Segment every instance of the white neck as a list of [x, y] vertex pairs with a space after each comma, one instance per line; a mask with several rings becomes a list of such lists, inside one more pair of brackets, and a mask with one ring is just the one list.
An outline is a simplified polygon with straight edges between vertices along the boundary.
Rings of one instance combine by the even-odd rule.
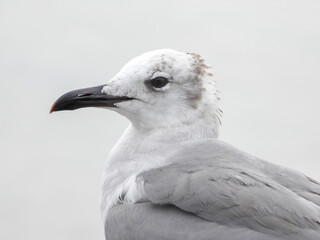
[[169, 145], [176, 143], [203, 138], [217, 138], [219, 134], [218, 126], [217, 128], [218, 123], [214, 121], [208, 121], [205, 119], [201, 119], [194, 123], [188, 123], [188, 122], [171, 125], [164, 126], [154, 129], [150, 130], [137, 127], [136, 125], [132, 125], [132, 128], [136, 134], [135, 137], [140, 136], [143, 138], [139, 139], [143, 143], [144, 141], [149, 142], [156, 142], [160, 144]]

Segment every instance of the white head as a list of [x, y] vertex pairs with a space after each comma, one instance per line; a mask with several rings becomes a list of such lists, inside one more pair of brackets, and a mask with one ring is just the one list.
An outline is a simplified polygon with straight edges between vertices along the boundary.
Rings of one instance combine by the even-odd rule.
[[212, 75], [198, 54], [190, 53], [183, 53], [167, 49], [162, 49], [145, 53], [133, 59], [125, 65], [115, 77], [114, 77], [105, 85], [93, 88], [76, 90], [66, 94], [59, 98], [50, 111], [69, 110], [90, 106], [101, 107], [105, 107], [113, 110], [127, 117], [137, 129], [149, 130], [171, 126], [185, 124], [191, 125], [199, 120], [204, 121], [215, 126], [217, 130], [220, 121], [219, 118], [221, 113], [218, 107], [218, 92]]

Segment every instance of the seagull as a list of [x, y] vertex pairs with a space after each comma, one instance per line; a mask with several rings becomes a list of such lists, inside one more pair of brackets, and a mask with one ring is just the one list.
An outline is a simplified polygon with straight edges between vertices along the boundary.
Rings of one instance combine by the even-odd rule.
[[219, 107], [219, 92], [210, 69], [200, 55], [193, 53], [184, 53], [168, 49], [163, 49], [145, 53], [131, 60], [109, 81], [103, 85], [69, 92], [61, 96], [53, 105], [50, 112], [91, 107], [110, 109], [130, 119], [130, 124], [107, 158], [102, 179], [101, 211], [104, 224], [105, 238], [109, 240], [173, 239], [222, 240], [320, 240], [320, 183], [297, 171], [265, 161], [242, 151], [218, 139], [221, 114]]

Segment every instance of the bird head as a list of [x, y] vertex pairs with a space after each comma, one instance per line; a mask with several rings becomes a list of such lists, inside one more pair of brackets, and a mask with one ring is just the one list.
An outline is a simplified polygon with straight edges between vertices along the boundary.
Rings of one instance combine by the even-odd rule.
[[152, 129], [166, 126], [186, 123], [190, 124], [199, 119], [206, 119], [218, 125], [220, 121], [219, 117], [221, 113], [217, 105], [219, 100], [218, 93], [213, 77], [204, 61], [198, 54], [190, 53], [182, 53], [174, 50], [164, 49], [145, 53], [131, 60], [109, 81], [105, 84], [100, 86], [76, 90], [67, 93], [60, 97], [53, 105], [50, 112], [55, 112], [65, 110], [73, 110], [86, 107], [99, 107], [113, 110], [127, 117], [136, 127], [146, 129]]

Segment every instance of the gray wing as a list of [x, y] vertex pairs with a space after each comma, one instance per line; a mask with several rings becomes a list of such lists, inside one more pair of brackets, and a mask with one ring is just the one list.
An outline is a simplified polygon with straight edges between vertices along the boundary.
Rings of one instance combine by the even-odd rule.
[[314, 181], [310, 181], [307, 177], [297, 172], [276, 166], [248, 155], [224, 143], [215, 141], [205, 141], [183, 148], [170, 157], [172, 164], [145, 172], [138, 176], [137, 182], [146, 198], [154, 204], [171, 204], [186, 212], [191, 213], [210, 222], [231, 228], [240, 228], [252, 231], [245, 239], [260, 239], [252, 234], [260, 233], [270, 237], [285, 239], [320, 239], [320, 209], [318, 205], [320, 201], [320, 191], [319, 184]]
[[[161, 206], [151, 203], [138, 203], [140, 204], [119, 205], [111, 209], [105, 226], [106, 239], [111, 240], [141, 240], [143, 239], [164, 240], [246, 240], [254, 239], [261, 240], [281, 240], [281, 238], [263, 233], [254, 231], [250, 229], [242, 227], [234, 227], [207, 221], [194, 215], [181, 210], [172, 205]], [[288, 234], [288, 239], [293, 239]]]

